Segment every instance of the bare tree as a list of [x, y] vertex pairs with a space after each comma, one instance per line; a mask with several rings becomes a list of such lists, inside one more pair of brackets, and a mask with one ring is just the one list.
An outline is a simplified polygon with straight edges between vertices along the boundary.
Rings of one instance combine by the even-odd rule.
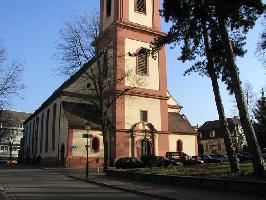
[[[245, 98], [248, 108], [251, 120], [253, 121], [253, 111], [255, 104], [257, 100], [257, 95], [254, 91], [254, 89], [250, 82], [246, 81], [245, 81], [244, 85], [243, 90], [245, 97]], [[233, 109], [231, 111], [234, 117], [235, 116], [239, 116], [238, 111], [236, 104], [236, 100], [234, 98], [232, 101], [233, 105]]]
[[[84, 93], [89, 94], [80, 97], [95, 106], [100, 116], [100, 121], [101, 131], [103, 135], [104, 149], [104, 170], [107, 170], [110, 164], [110, 146], [113, 136], [115, 128], [115, 121], [112, 116], [112, 111], [116, 102], [123, 96], [130, 93], [135, 87], [146, 84], [144, 79], [133, 75], [134, 73], [130, 71], [124, 72], [120, 72], [114, 64], [114, 60], [124, 59], [125, 55], [123, 54], [120, 55], [116, 52], [124, 52], [119, 50], [113, 51], [115, 49], [119, 49], [121, 42], [116, 38], [115, 29], [109, 28], [107, 33], [100, 35], [100, 22], [97, 12], [96, 15], [87, 15], [77, 16], [71, 21], [65, 22], [65, 26], [60, 32], [62, 41], [57, 44], [58, 51], [58, 57], [63, 65], [59, 70], [65, 75], [71, 75], [74, 73], [84, 65], [87, 69], [82, 76], [82, 82], [86, 87], [78, 87], [76, 93]], [[129, 87], [120, 87], [125, 80], [129, 81], [131, 86]]]
[[258, 41], [256, 53], [257, 55], [264, 65], [265, 68], [266, 66], [266, 14], [265, 12], [264, 17], [262, 23], [263, 28], [264, 28], [262, 33], [260, 34], [259, 41]]
[[5, 47], [3, 47], [0, 43], [0, 109], [10, 104], [10, 98], [14, 95], [19, 95], [23, 94], [21, 93], [24, 87], [22, 80], [23, 65], [18, 60], [12, 59], [8, 59], [7, 55], [7, 51]]
[[99, 35], [100, 29], [100, 24], [99, 15], [98, 11], [93, 13], [85, 13], [82, 15], [77, 15], [72, 18], [72, 20], [64, 21], [64, 27], [60, 30], [59, 35], [60, 35], [60, 39], [57, 43], [56, 47], [58, 51], [56, 55], [55, 55], [61, 65], [58, 69], [59, 74], [69, 76], [74, 74], [78, 70], [86, 63], [90, 61], [95, 55], [95, 48], [92, 44]]

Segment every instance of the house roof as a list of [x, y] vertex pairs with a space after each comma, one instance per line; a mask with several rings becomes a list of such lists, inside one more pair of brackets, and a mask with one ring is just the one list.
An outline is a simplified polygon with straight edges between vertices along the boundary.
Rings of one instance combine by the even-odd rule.
[[184, 115], [180, 115], [179, 113], [169, 112], [168, 115], [168, 124], [169, 132], [174, 133], [181, 133], [194, 134], [198, 133], [196, 131], [191, 125], [187, 119]]
[[36, 110], [35, 111], [31, 116], [26, 119], [24, 123], [25, 123], [33, 118], [44, 108], [51, 103], [55, 99], [60, 96], [60, 92], [71, 85], [73, 83], [80, 78], [85, 71], [94, 63], [95, 59], [93, 58], [88, 62], [83, 65], [80, 69], [67, 80], [58, 88], [54, 91], [50, 97]]
[[32, 114], [30, 113], [23, 112], [19, 112], [8, 110], [0, 110], [0, 122], [4, 122], [8, 120], [12, 120], [14, 124], [23, 124], [23, 122]]
[[176, 100], [170, 93], [168, 89], [167, 94], [167, 95], [169, 98], [167, 102], [168, 104], [168, 106], [175, 106], [179, 109], [182, 109], [184, 107], [180, 105]]
[[89, 125], [94, 129], [100, 129], [100, 125], [101, 119], [100, 114], [95, 106], [89, 104], [79, 103], [67, 102], [63, 101], [62, 103], [62, 107], [70, 128], [77, 128], [84, 129], [85, 125]]
[[[199, 129], [200, 130], [212, 129], [216, 129], [222, 127], [220, 126], [220, 122], [219, 120], [215, 120], [213, 121], [208, 121], [203, 124]], [[227, 118], [227, 122], [229, 126], [236, 125], [240, 125], [240, 122], [239, 118], [235, 117], [233, 118]]]

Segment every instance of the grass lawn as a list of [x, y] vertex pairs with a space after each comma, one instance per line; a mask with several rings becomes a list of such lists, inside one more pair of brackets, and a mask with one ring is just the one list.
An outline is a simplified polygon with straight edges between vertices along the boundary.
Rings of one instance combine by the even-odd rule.
[[154, 168], [149, 168], [131, 169], [124, 170], [127, 171], [139, 173], [143, 173], [156, 174], [166, 175], [187, 176], [198, 176], [202, 177], [231, 178], [251, 179], [255, 179], [254, 175], [253, 174], [253, 170], [252, 163], [248, 162], [249, 163], [240, 163], [241, 173], [237, 174], [234, 174], [230, 172], [230, 168], [229, 163], [225, 162], [226, 163], [210, 164], [205, 164], [189, 166], [180, 167], [176, 167]]

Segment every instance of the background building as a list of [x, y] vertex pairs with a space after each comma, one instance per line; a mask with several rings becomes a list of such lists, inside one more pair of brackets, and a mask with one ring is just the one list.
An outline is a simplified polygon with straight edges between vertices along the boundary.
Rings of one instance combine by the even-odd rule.
[[[208, 121], [206, 122], [198, 129], [199, 133], [199, 153], [204, 154], [226, 154], [226, 150], [224, 142], [224, 133], [221, 128], [219, 119], [214, 121]], [[230, 131], [234, 147], [235, 147], [236, 151], [236, 152], [240, 152], [243, 150], [243, 146], [246, 145], [246, 141], [241, 125], [239, 118], [235, 117], [233, 118], [229, 118], [227, 119], [228, 127]]]
[[0, 159], [17, 159], [19, 150], [20, 150], [20, 141], [23, 135], [22, 131], [23, 129], [23, 125], [24, 121], [31, 115], [29, 113], [12, 111], [8, 110], [0, 110]]

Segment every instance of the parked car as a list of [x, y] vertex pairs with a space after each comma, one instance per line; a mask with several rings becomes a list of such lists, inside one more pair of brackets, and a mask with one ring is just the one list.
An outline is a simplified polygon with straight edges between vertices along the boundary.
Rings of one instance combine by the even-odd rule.
[[170, 159], [164, 156], [156, 156], [153, 155], [149, 156], [143, 156], [141, 159], [141, 160], [143, 163], [145, 167], [166, 167], [171, 165], [172, 166], [183, 166], [183, 164], [182, 163], [175, 160]]
[[6, 162], [9, 164], [17, 164], [17, 160], [10, 160]]
[[242, 153], [244, 154], [237, 154], [237, 156], [240, 161], [240, 162], [251, 161], [252, 159], [252, 158], [251, 154], [247, 153]]
[[119, 159], [118, 159], [115, 164], [115, 166], [118, 170], [120, 168], [124, 169], [135, 168], [139, 168], [143, 167], [143, 163], [141, 161], [134, 157], [124, 157]]
[[223, 161], [221, 159], [210, 157], [212, 156], [206, 155], [202, 155], [198, 157], [200, 158], [199, 159], [204, 161], [204, 163], [220, 163]]
[[[222, 162], [229, 162], [229, 159], [227, 155], [223, 154], [211, 154], [213, 155], [209, 155], [213, 158], [222, 160]], [[240, 160], [238, 157], [237, 159], [238, 163]]]
[[202, 160], [196, 159], [190, 156], [183, 152], [166, 152], [166, 157], [170, 159], [173, 159], [184, 164], [185, 165], [186, 165], [203, 164], [204, 162]]
[[6, 165], [7, 163], [7, 161], [5, 160], [0, 160], [0, 165]]

